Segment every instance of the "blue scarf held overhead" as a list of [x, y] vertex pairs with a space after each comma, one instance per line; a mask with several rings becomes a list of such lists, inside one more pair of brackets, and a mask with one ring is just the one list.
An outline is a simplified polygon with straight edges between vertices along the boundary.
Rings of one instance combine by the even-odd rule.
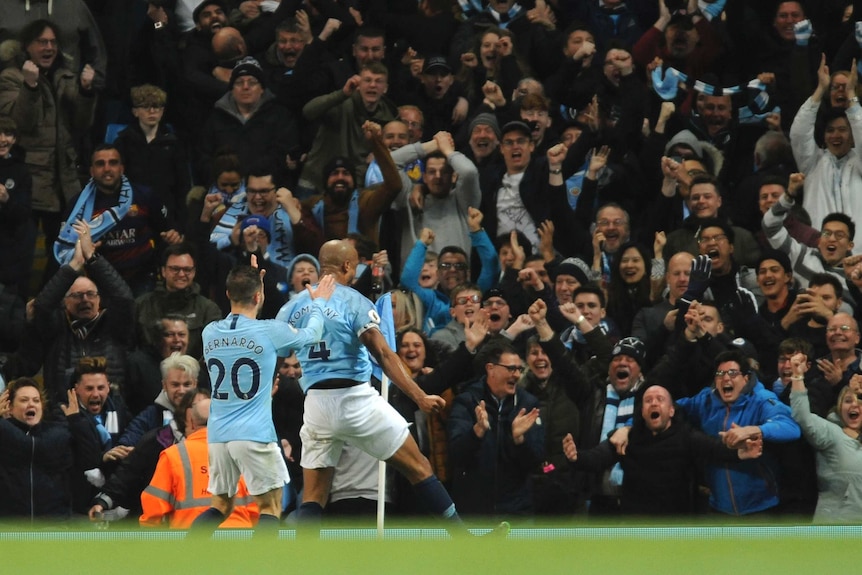
[[119, 192], [117, 206], [107, 209], [94, 218], [93, 213], [97, 190], [95, 182], [91, 179], [82, 191], [66, 222], [65, 222], [53, 247], [54, 256], [60, 265], [68, 264], [73, 258], [76, 244], [78, 240], [78, 234], [71, 225], [78, 220], [86, 222], [90, 230], [90, 234], [93, 242], [97, 242], [121, 220], [127, 214], [133, 203], [133, 193], [131, 185], [127, 177], [123, 175]]

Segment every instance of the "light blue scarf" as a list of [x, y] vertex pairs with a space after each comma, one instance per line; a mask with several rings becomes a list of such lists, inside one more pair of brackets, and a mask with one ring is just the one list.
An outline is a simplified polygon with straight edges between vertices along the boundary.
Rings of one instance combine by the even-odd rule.
[[96, 196], [98, 192], [95, 182], [91, 179], [81, 192], [75, 205], [63, 227], [53, 247], [54, 256], [60, 265], [68, 264], [73, 258], [76, 244], [78, 240], [78, 234], [71, 225], [76, 221], [81, 220], [88, 223], [92, 242], [97, 242], [121, 220], [127, 214], [133, 203], [133, 193], [131, 185], [127, 177], [122, 176], [117, 205], [102, 212], [94, 218], [93, 213]]

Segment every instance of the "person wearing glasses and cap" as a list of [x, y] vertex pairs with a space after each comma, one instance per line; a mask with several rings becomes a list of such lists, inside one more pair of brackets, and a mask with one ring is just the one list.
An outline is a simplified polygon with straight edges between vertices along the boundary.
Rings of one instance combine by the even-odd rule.
[[523, 360], [509, 343], [498, 340], [485, 344], [478, 355], [476, 364], [483, 366], [484, 374], [480, 379], [468, 385], [464, 392], [455, 397], [447, 425], [449, 440], [449, 460], [453, 467], [452, 495], [461, 515], [527, 515], [533, 512], [531, 474], [538, 469], [544, 455], [544, 428], [539, 417], [539, 400], [517, 384], [524, 371]]
[[709, 435], [721, 436], [728, 447], [739, 448], [745, 440], [762, 437], [765, 446], [762, 458], [757, 462], [745, 461], [706, 466], [706, 483], [710, 490], [709, 505], [714, 511], [730, 515], [746, 515], [774, 509], [779, 505], [779, 487], [778, 462], [771, 444], [791, 442], [801, 436], [800, 428], [792, 419], [789, 408], [770, 391], [766, 390], [750, 367], [744, 353], [737, 351], [727, 351], [719, 354], [715, 359], [714, 383], [694, 396], [677, 400], [677, 408], [683, 411], [691, 424]]

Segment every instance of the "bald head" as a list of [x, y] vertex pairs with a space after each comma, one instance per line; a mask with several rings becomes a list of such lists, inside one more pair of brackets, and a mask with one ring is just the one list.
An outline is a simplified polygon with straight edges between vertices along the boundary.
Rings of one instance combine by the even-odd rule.
[[247, 48], [244, 40], [237, 28], [226, 27], [218, 30], [212, 37], [212, 47], [214, 54], [218, 60], [223, 61], [235, 60], [243, 57], [247, 55]]
[[669, 299], [672, 304], [675, 304], [676, 300], [683, 295], [688, 287], [691, 266], [691, 262], [695, 259], [693, 255], [687, 252], [678, 252], [671, 257], [668, 262], [666, 272], [666, 282], [669, 289]]
[[355, 247], [348, 242], [343, 240], [331, 240], [323, 244], [319, 253], [319, 259], [321, 270], [321, 276], [330, 273], [335, 277], [337, 282], [346, 285], [350, 284], [354, 278], [359, 259]]

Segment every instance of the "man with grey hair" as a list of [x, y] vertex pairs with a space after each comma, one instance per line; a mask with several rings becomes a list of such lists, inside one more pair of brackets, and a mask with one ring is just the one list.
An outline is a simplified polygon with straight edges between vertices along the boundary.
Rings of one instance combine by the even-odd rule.
[[197, 360], [190, 356], [174, 352], [160, 363], [162, 379], [162, 389], [152, 404], [145, 409], [132, 420], [118, 441], [118, 445], [134, 446], [146, 432], [164, 425], [171, 421], [174, 411], [185, 393], [196, 386], [200, 370], [200, 366]]

